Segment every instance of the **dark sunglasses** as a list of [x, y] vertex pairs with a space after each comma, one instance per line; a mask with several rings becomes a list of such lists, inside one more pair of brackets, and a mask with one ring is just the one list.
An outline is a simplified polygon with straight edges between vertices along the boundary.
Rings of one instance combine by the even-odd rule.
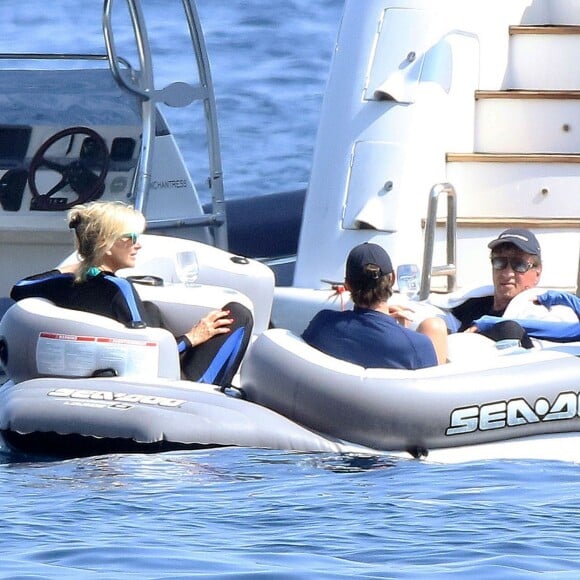
[[139, 234], [135, 233], [126, 233], [119, 237], [119, 241], [120, 240], [124, 242], [128, 242], [130, 240], [132, 245], [136, 244], [139, 237]]
[[492, 257], [491, 260], [492, 268], [497, 271], [505, 270], [509, 264], [512, 270], [517, 273], [525, 273], [536, 266], [535, 264], [527, 262], [527, 261], [521, 258], [496, 257]]

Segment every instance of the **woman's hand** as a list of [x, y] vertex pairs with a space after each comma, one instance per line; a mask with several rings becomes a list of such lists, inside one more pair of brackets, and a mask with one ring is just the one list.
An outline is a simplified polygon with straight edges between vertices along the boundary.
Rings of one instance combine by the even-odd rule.
[[205, 342], [218, 334], [223, 334], [231, 332], [229, 327], [232, 323], [234, 319], [228, 318], [230, 311], [218, 310], [210, 312], [195, 325], [192, 328], [186, 335], [192, 346], [194, 347]]

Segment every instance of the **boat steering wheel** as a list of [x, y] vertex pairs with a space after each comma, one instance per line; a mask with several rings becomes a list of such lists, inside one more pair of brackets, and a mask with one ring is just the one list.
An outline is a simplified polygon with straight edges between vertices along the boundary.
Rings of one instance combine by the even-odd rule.
[[[109, 165], [109, 153], [104, 139], [95, 131], [86, 127], [71, 127], [58, 132], [45, 141], [35, 154], [30, 163], [28, 175], [28, 182], [32, 197], [30, 210], [53, 211], [67, 210], [78, 204], [98, 199], [103, 194], [105, 181]], [[41, 168], [46, 168], [60, 175], [60, 180], [45, 193], [41, 193], [37, 185], [37, 171]], [[79, 155], [76, 159], [63, 161], [64, 157], [72, 147], [75, 135], [82, 135], [86, 137], [83, 141]], [[69, 140], [65, 153], [59, 153], [55, 151], [49, 156], [49, 149], [58, 142], [65, 139]], [[67, 191], [65, 197], [53, 197], [55, 193], [63, 190], [67, 185], [76, 196], [70, 200], [71, 191]]]

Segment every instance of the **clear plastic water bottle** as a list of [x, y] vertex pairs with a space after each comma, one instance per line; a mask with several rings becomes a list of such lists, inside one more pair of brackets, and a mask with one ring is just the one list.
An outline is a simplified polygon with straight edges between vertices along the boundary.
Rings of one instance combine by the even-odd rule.
[[415, 264], [402, 264], [397, 267], [397, 279], [399, 292], [407, 296], [407, 298], [411, 300], [416, 299], [419, 293], [420, 285], [420, 275], [418, 266]]

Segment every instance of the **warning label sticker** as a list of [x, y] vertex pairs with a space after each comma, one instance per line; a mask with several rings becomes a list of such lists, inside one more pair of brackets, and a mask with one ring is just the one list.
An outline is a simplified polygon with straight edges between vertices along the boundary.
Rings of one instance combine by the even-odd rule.
[[37, 343], [36, 358], [38, 371], [42, 374], [64, 376], [90, 376], [96, 369], [114, 368], [120, 375], [143, 376], [157, 376], [158, 372], [159, 346], [158, 342], [137, 340], [73, 335], [45, 332], [41, 332]]

